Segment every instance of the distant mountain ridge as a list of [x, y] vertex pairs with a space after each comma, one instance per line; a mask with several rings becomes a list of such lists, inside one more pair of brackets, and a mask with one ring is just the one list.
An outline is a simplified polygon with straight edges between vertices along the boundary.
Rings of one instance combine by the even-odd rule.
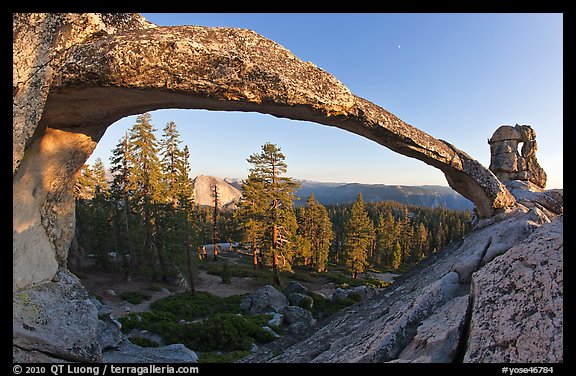
[[[302, 186], [296, 192], [296, 197], [300, 199], [294, 203], [298, 206], [305, 205], [306, 200], [310, 193], [314, 193], [315, 198], [324, 205], [350, 203], [355, 201], [360, 192], [363, 196], [365, 202], [380, 201], [394, 201], [404, 204], [431, 207], [444, 207], [454, 210], [473, 209], [472, 203], [449, 187], [436, 185], [411, 186], [399, 185], [320, 182], [305, 180], [298, 180]], [[210, 177], [219, 180], [219, 185], [228, 185], [241, 195], [241, 179], [233, 178], [221, 179]], [[204, 198], [198, 191], [196, 198], [197, 202], [201, 202], [208, 205], [212, 202], [210, 196]]]
[[355, 201], [359, 193], [362, 193], [365, 202], [380, 201], [395, 201], [404, 204], [431, 207], [437, 207], [441, 206], [449, 209], [458, 210], [472, 209], [474, 206], [471, 202], [449, 187], [445, 186], [432, 185], [416, 186], [372, 184], [352, 183], [326, 183], [303, 180], [301, 181], [302, 187], [298, 190], [296, 194], [300, 201], [297, 205], [303, 205], [306, 199], [310, 193], [314, 193], [315, 198], [321, 203], [325, 205], [329, 204], [350, 203]]

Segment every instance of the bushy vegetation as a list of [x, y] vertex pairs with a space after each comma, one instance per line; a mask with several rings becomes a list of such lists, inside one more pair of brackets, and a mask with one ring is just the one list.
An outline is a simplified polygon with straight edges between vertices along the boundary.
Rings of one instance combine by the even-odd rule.
[[[180, 343], [195, 351], [204, 352], [223, 351], [249, 351], [253, 343], [268, 343], [276, 338], [273, 334], [262, 328], [270, 319], [272, 315], [265, 314], [246, 317], [240, 313], [239, 303], [242, 296], [233, 296], [225, 298], [221, 298], [205, 292], [199, 292], [194, 295], [187, 293], [176, 294], [154, 302], [151, 306], [151, 311], [147, 312], [127, 314], [119, 319], [122, 325], [122, 330], [126, 335], [134, 329], [145, 330], [160, 335], [166, 344]], [[135, 336], [130, 338], [132, 342], [141, 346], [151, 346], [156, 342]], [[208, 355], [203, 361], [215, 358], [222, 360], [242, 354], [237, 352], [233, 355], [225, 356]]]
[[218, 297], [207, 292], [200, 291], [193, 295], [188, 292], [178, 293], [159, 300], [151, 304], [152, 311], [157, 312], [171, 313], [176, 319], [190, 321], [201, 318], [220, 313], [241, 313], [239, 306], [242, 296], [234, 295], [224, 298]]
[[148, 294], [140, 291], [127, 291], [120, 294], [120, 297], [124, 300], [132, 304], [139, 304], [144, 300], [148, 300], [152, 297]]
[[236, 350], [249, 350], [254, 342], [259, 343], [268, 343], [276, 338], [273, 334], [263, 329], [261, 321], [258, 317], [245, 317], [241, 315], [226, 313], [221, 313], [200, 322], [183, 325], [181, 336], [182, 342], [189, 348], [201, 351], [225, 350], [229, 351]]
[[318, 320], [321, 320], [328, 317], [345, 308], [359, 301], [350, 297], [343, 299], [338, 299], [334, 300], [326, 298], [323, 295], [311, 292], [308, 294], [314, 299], [314, 303], [311, 309], [311, 312], [314, 318]]
[[129, 336], [129, 341], [134, 344], [141, 347], [158, 347], [159, 343], [147, 338], [136, 336], [131, 336], [130, 338]]

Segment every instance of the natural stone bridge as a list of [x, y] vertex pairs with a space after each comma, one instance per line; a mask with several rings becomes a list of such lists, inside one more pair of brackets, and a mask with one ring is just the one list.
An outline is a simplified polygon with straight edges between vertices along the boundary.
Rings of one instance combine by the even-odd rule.
[[[398, 153], [418, 159], [441, 170], [445, 175], [450, 186], [474, 203], [481, 217], [489, 217], [498, 209], [514, 205], [515, 201], [505, 187], [489, 170], [460, 150], [409, 125], [379, 106], [354, 95], [334, 77], [308, 62], [302, 62], [285, 48], [249, 30], [187, 26], [175, 27], [156, 27], [137, 15], [16, 15], [14, 19], [14, 193], [14, 269], [30, 272], [16, 272], [14, 282], [16, 288], [51, 278], [59, 262], [64, 262], [74, 226], [72, 189], [75, 175], [92, 152], [108, 126], [125, 116], [163, 108], [202, 109], [229, 111], [253, 111], [291, 119], [304, 120], [338, 127], [368, 138]], [[30, 251], [27, 244], [31, 239], [42, 244], [41, 251]]]
[[[442, 171], [451, 187], [474, 203], [480, 217], [490, 217], [516, 204], [514, 197], [492, 172], [454, 146], [407, 124], [381, 107], [353, 94], [334, 77], [310, 63], [301, 61], [285, 48], [249, 30], [187, 26], [175, 27], [157, 27], [139, 16], [130, 14], [14, 14], [13, 21], [13, 285], [15, 294], [51, 280], [56, 283], [42, 285], [34, 292], [37, 306], [57, 302], [59, 311], [38, 322], [39, 311], [29, 311], [28, 297], [14, 307], [14, 343], [20, 348], [34, 349], [72, 360], [99, 360], [98, 351], [92, 349], [96, 329], [85, 331], [94, 309], [82, 299], [83, 294], [66, 272], [67, 250], [72, 239], [75, 224], [73, 190], [76, 175], [110, 124], [123, 117], [157, 109], [177, 108], [228, 111], [251, 111], [338, 127], [370, 139], [396, 152], [422, 161]], [[71, 331], [56, 338], [46, 322], [74, 314], [79, 333]], [[39, 325], [29, 331], [30, 323]]]

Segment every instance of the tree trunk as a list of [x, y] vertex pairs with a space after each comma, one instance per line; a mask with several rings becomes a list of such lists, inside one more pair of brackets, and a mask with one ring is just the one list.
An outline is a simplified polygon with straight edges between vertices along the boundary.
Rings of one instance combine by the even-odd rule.
[[255, 270], [257, 269], [258, 261], [257, 250], [255, 246], [253, 248], [253, 269]]
[[196, 289], [195, 289], [193, 273], [192, 268], [192, 261], [190, 253], [190, 249], [187, 246], [187, 260], [188, 280], [191, 294], [193, 295], [196, 294]]
[[137, 260], [132, 241], [130, 229], [130, 220], [128, 195], [126, 193], [124, 196], [124, 212], [126, 231], [127, 242], [129, 254], [129, 266], [126, 271], [126, 275], [125, 277], [128, 282], [132, 281], [133, 274], [137, 267]]

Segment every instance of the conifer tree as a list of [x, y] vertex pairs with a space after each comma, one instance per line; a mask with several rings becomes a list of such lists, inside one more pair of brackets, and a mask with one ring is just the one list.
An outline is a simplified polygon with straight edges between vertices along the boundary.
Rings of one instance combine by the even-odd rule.
[[239, 224], [242, 230], [242, 237], [243, 241], [251, 245], [253, 257], [253, 269], [255, 270], [260, 262], [259, 257], [259, 247], [263, 244], [264, 234], [264, 223], [266, 216], [266, 209], [264, 189], [264, 185], [263, 181], [251, 172], [247, 179], [242, 184], [242, 197], [239, 203], [237, 214]]
[[154, 233], [154, 224], [153, 217], [154, 205], [162, 201], [161, 176], [160, 163], [158, 155], [159, 148], [157, 139], [154, 134], [155, 130], [150, 122], [152, 118], [148, 112], [137, 116], [136, 122], [130, 130], [130, 135], [129, 139], [131, 151], [133, 155], [134, 162], [130, 176], [131, 183], [134, 187], [133, 199], [138, 205], [143, 215], [144, 221], [144, 240], [143, 249], [153, 273], [153, 280], [157, 277], [156, 263], [160, 264], [162, 271], [162, 279], [165, 280], [167, 276], [166, 264], [162, 254], [155, 244]]
[[[278, 285], [280, 285], [279, 274], [279, 267], [290, 268], [290, 263], [292, 256], [290, 245], [295, 235], [297, 225], [293, 205], [295, 189], [299, 186], [290, 177], [286, 177], [287, 166], [284, 155], [279, 147], [271, 143], [267, 143], [262, 146], [262, 153], [252, 154], [247, 160], [253, 166], [249, 173], [248, 183], [243, 185], [243, 193], [247, 195], [244, 200], [245, 204], [252, 202], [261, 207], [254, 209], [251, 218], [253, 232], [262, 234], [261, 243], [261, 248], [266, 249], [271, 259], [274, 281]], [[278, 264], [282, 258], [282, 265]]]
[[212, 196], [214, 205], [213, 218], [213, 228], [212, 226], [213, 244], [214, 248], [213, 253], [213, 260], [217, 262], [218, 246], [217, 248], [218, 236], [218, 230], [219, 196], [219, 192], [218, 187], [215, 183], [212, 188]]
[[394, 244], [393, 252], [392, 257], [392, 269], [397, 270], [401, 264], [402, 260], [402, 250], [399, 242], [397, 240]]
[[123, 226], [124, 230], [123, 233], [126, 239], [126, 248], [128, 252], [124, 252], [125, 266], [125, 277], [127, 281], [131, 281], [134, 273], [138, 265], [138, 259], [134, 243], [134, 238], [132, 228], [132, 203], [131, 196], [134, 190], [132, 184], [131, 174], [133, 163], [128, 134], [126, 133], [113, 150], [110, 159], [113, 178], [111, 186], [111, 193], [113, 198], [116, 203], [116, 207], [119, 211], [118, 215], [121, 219], [115, 222], [120, 226], [114, 226], [114, 231]]
[[182, 165], [184, 162], [184, 157], [183, 152], [179, 149], [179, 145], [181, 142], [179, 133], [174, 122], [170, 121], [165, 126], [160, 144], [161, 156], [162, 156], [161, 163], [162, 174], [164, 183], [162, 188], [165, 190], [164, 196], [166, 201], [170, 202], [175, 209], [178, 205], [178, 197], [180, 188], [179, 184], [181, 180], [180, 176], [182, 173]]
[[353, 279], [357, 279], [359, 273], [363, 272], [368, 264], [368, 253], [373, 241], [375, 237], [373, 224], [368, 215], [363, 199], [361, 192], [353, 205], [351, 211], [351, 215], [345, 226], [345, 236], [346, 266], [350, 269]]
[[[309, 248], [311, 264], [320, 272], [325, 270], [327, 265], [330, 246], [334, 236], [332, 229], [332, 224], [329, 217], [326, 208], [315, 199], [312, 192], [307, 199], [306, 207], [302, 209], [301, 219], [299, 225], [299, 231], [303, 238], [303, 241], [308, 244], [302, 244], [302, 251]], [[308, 254], [304, 258], [306, 261]]]

